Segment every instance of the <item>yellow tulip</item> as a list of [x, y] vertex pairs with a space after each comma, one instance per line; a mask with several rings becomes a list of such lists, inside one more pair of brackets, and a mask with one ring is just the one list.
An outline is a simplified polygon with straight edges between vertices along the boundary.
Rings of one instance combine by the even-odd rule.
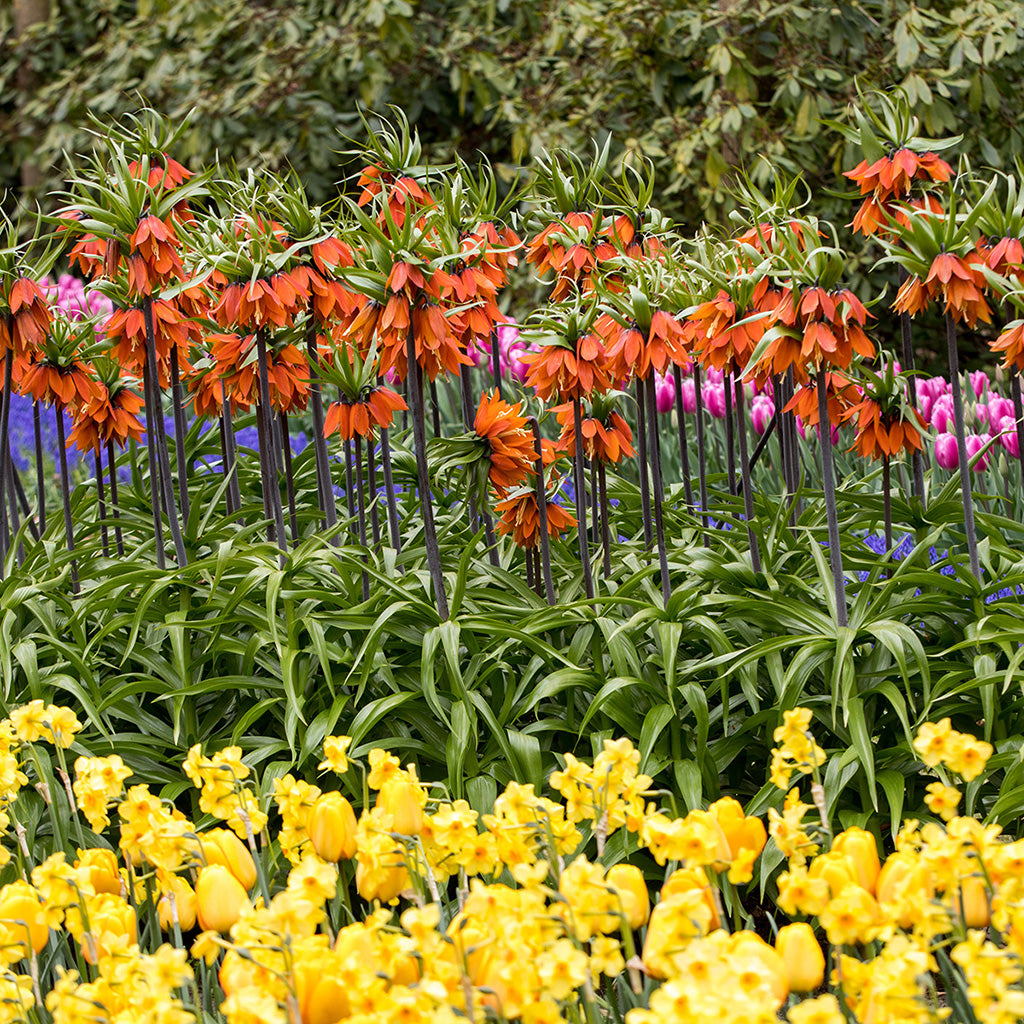
[[615, 864], [606, 874], [606, 881], [609, 886], [616, 890], [622, 903], [622, 908], [631, 929], [639, 929], [647, 922], [650, 912], [650, 901], [647, 885], [640, 869], [633, 864]]
[[809, 993], [820, 987], [824, 982], [825, 960], [821, 947], [808, 923], [801, 922], [784, 926], [780, 929], [775, 942], [775, 948], [785, 963], [790, 991], [798, 993]]
[[218, 828], [198, 835], [206, 865], [219, 865], [225, 867], [247, 892], [253, 888], [257, 880], [256, 867], [248, 847], [230, 829]]
[[0, 889], [0, 923], [6, 930], [12, 947], [20, 947], [22, 957], [28, 956], [28, 945], [37, 955], [45, 947], [49, 936], [49, 930], [45, 918], [44, 909], [35, 890], [28, 883], [19, 880], [11, 883]]
[[831, 850], [845, 855], [855, 868], [858, 884], [875, 896], [880, 865], [876, 840], [870, 832], [859, 828], [849, 828], [835, 837], [832, 843]]
[[85, 870], [89, 882], [96, 893], [109, 893], [115, 895], [122, 895], [122, 882], [116, 857], [112, 850], [100, 848], [91, 848], [84, 851], [79, 851], [79, 859], [75, 862], [75, 866]]
[[988, 927], [991, 915], [988, 890], [985, 879], [979, 875], [973, 875], [962, 879], [959, 891], [954, 890], [952, 894], [955, 916], [962, 916], [964, 923], [968, 928], [979, 929]]
[[220, 864], [211, 864], [200, 870], [196, 885], [197, 917], [202, 931], [210, 930], [226, 933], [242, 914], [243, 910], [250, 906], [246, 891], [229, 869]]
[[325, 861], [336, 862], [342, 859], [351, 859], [356, 853], [356, 835], [357, 823], [353, 808], [349, 802], [340, 792], [323, 793], [316, 801], [310, 814], [307, 831], [315, 852]]
[[712, 888], [707, 876], [702, 868], [682, 868], [673, 872], [662, 886], [660, 897], [662, 901], [677, 894], [688, 892], [694, 889], [700, 890], [704, 904], [710, 912], [709, 931], [715, 930], [721, 926], [721, 922]]
[[819, 855], [811, 862], [808, 872], [809, 878], [822, 878], [828, 883], [831, 896], [836, 897], [849, 885], [860, 885], [855, 864], [845, 855], [835, 851]]
[[418, 786], [409, 780], [400, 777], [387, 780], [381, 786], [375, 806], [383, 811], [391, 820], [391, 830], [402, 835], [414, 836], [422, 832], [424, 825], [422, 794]]
[[195, 926], [197, 914], [197, 905], [196, 894], [184, 878], [174, 877], [171, 882], [171, 891], [174, 897], [173, 912], [169, 893], [165, 893], [158, 902], [158, 917], [161, 929], [166, 932], [172, 932], [176, 915], [181, 932], [188, 932]]
[[710, 805], [708, 811], [717, 821], [729, 844], [732, 860], [736, 859], [741, 850], [753, 850], [756, 855], [760, 853], [767, 841], [767, 833], [763, 821], [757, 816], [745, 816], [742, 805], [732, 797], [725, 797]]

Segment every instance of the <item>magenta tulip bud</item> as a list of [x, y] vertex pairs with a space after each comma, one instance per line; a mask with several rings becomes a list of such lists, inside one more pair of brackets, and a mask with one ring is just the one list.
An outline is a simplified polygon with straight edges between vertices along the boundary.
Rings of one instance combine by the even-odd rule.
[[775, 406], [771, 398], [765, 395], [754, 396], [751, 407], [751, 422], [756, 435], [763, 435], [775, 412]]
[[940, 433], [935, 442], [935, 458], [940, 467], [949, 471], [957, 469], [959, 462], [956, 436], [948, 433]]
[[725, 390], [722, 383], [706, 385], [702, 387], [702, 392], [706, 407], [711, 416], [717, 419], [723, 419], [725, 416]]
[[[965, 439], [969, 461], [973, 459], [991, 440], [990, 436], [986, 435], [968, 434]], [[990, 449], [971, 467], [975, 472], [979, 472], [987, 468], [991, 449]]]

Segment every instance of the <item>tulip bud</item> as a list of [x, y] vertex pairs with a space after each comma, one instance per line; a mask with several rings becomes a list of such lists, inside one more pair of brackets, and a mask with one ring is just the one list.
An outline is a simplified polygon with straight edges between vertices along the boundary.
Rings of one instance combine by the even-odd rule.
[[[186, 880], [176, 876], [171, 881], [170, 892], [162, 895], [158, 903], [158, 917], [161, 929], [166, 932], [173, 932], [175, 916], [177, 918], [179, 929], [185, 933], [195, 927], [197, 912], [196, 894]], [[174, 899], [173, 906], [171, 900], [172, 893]]]
[[40, 953], [48, 941], [49, 932], [42, 905], [35, 890], [28, 883], [19, 880], [11, 883], [0, 889], [0, 923], [6, 931], [12, 948], [21, 949], [21, 957], [27, 957], [29, 944], [36, 954]]
[[859, 828], [849, 828], [835, 837], [830, 850], [844, 854], [855, 868], [858, 883], [871, 894], [875, 895], [880, 866], [877, 845], [874, 837], [871, 833]]
[[94, 965], [107, 954], [110, 948], [114, 948], [127, 937], [131, 944], [137, 941], [137, 920], [133, 908], [119, 895], [105, 893], [88, 899], [88, 928], [83, 937], [81, 945], [84, 957], [87, 962]]
[[361, 863], [357, 863], [355, 880], [358, 893], [366, 901], [378, 900], [383, 903], [389, 902], [397, 897], [410, 883], [408, 872], [403, 863], [393, 867], [377, 867], [368, 868]]
[[85, 877], [96, 893], [122, 894], [122, 883], [116, 857], [112, 850], [100, 848], [90, 848], [84, 851], [79, 851], [79, 858], [75, 863], [76, 869], [84, 870]]
[[200, 870], [195, 890], [198, 920], [201, 929], [226, 933], [250, 905], [245, 889], [228, 868], [218, 864], [211, 864]]
[[809, 878], [822, 878], [828, 883], [831, 896], [835, 898], [849, 885], [859, 885], [856, 869], [852, 861], [842, 853], [834, 851], [817, 856], [812, 862], [808, 870]]
[[881, 869], [877, 881], [877, 894], [878, 902], [900, 927], [906, 929], [912, 928], [920, 913], [920, 909], [933, 894], [933, 887], [927, 883], [927, 871], [914, 854], [904, 851], [899, 851], [890, 855]]
[[648, 920], [650, 909], [649, 893], [641, 870], [633, 864], [616, 864], [608, 870], [606, 877], [607, 884], [616, 890], [621, 901], [623, 911], [630, 928], [634, 930], [641, 928]]
[[726, 797], [714, 802], [707, 810], [715, 818], [726, 837], [730, 850], [732, 860], [736, 859], [742, 849], [752, 849], [759, 855], [767, 840], [766, 829], [761, 819], [755, 816], [747, 817], [738, 801], [730, 797]]
[[352, 806], [340, 792], [329, 792], [321, 795], [314, 804], [308, 821], [307, 832], [316, 854], [327, 862], [336, 862], [342, 859], [351, 859], [356, 853], [356, 836], [357, 823]]
[[798, 993], [809, 993], [820, 987], [824, 982], [825, 961], [823, 953], [810, 925], [804, 922], [787, 925], [780, 929], [775, 942], [775, 948], [785, 963], [790, 991]]
[[420, 788], [414, 783], [404, 778], [393, 778], [384, 782], [379, 792], [375, 806], [385, 812], [391, 818], [391, 830], [402, 835], [412, 836], [420, 834], [424, 825], [424, 821]]
[[990, 922], [990, 908], [988, 890], [985, 879], [979, 875], [972, 875], [962, 880], [959, 891], [953, 890], [954, 909], [958, 917], [962, 914], [964, 923], [968, 928], [977, 929], [987, 928]]
[[701, 892], [703, 901], [710, 914], [709, 931], [720, 928], [721, 922], [712, 888], [704, 871], [699, 868], [682, 868], [673, 872], [662, 886], [660, 897], [661, 901], [666, 901], [669, 897], [696, 889]]
[[246, 845], [229, 829], [219, 828], [198, 835], [206, 865], [219, 865], [226, 868], [248, 893], [257, 881], [256, 867], [250, 852]]

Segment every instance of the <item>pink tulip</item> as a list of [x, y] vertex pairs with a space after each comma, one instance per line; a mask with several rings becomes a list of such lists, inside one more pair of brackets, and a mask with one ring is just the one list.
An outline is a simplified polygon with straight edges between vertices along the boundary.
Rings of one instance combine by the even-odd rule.
[[933, 406], [935, 399], [931, 394], [923, 390], [917, 391], [917, 405], [918, 409], [926, 423], [930, 423]]
[[987, 427], [989, 423], [989, 408], [986, 403], [978, 402], [973, 406], [973, 415], [976, 422], [983, 427]]
[[[992, 440], [989, 435], [968, 434], [965, 439], [969, 461], [973, 460], [978, 453], [983, 448]], [[971, 468], [975, 472], [980, 472], [988, 467], [991, 450], [990, 448]]]
[[988, 404], [989, 426], [990, 433], [994, 435], [1014, 430], [1015, 419], [1012, 401], [1001, 396], [990, 394]]
[[674, 407], [675, 397], [674, 380], [670, 375], [662, 376], [656, 374], [655, 383], [656, 406], [658, 413], [663, 414], [668, 413]]
[[1007, 452], [1014, 458], [1020, 459], [1019, 439], [1015, 429], [1015, 424], [1009, 420], [1009, 430], [999, 435], [999, 441]]
[[688, 414], [693, 414], [696, 410], [696, 395], [695, 382], [692, 376], [682, 381], [681, 391], [682, 395], [682, 403], [684, 411]]
[[716, 384], [704, 385], [702, 391], [706, 407], [711, 416], [717, 419], [723, 419], [725, 416], [725, 388], [720, 382]]
[[953, 401], [951, 396], [944, 394], [935, 399], [931, 412], [931, 424], [939, 434], [947, 433], [953, 421]]
[[959, 461], [956, 436], [943, 432], [935, 439], [935, 458], [941, 468], [951, 471], [958, 467]]
[[753, 398], [751, 406], [751, 423], [756, 435], [763, 435], [775, 412], [774, 402], [767, 395], [758, 395]]
[[989, 380], [988, 376], [984, 370], [979, 370], [968, 374], [968, 378], [976, 397], [980, 399], [989, 386]]

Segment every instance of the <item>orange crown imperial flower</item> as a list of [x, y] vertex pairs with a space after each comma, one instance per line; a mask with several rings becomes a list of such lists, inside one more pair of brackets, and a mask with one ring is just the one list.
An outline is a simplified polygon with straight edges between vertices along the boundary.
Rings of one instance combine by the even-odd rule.
[[357, 436], [365, 438], [373, 436], [377, 427], [386, 429], [391, 425], [395, 412], [409, 408], [404, 399], [391, 389], [381, 386], [364, 393], [360, 400], [355, 402], [341, 401], [333, 403], [326, 414], [323, 431], [325, 439], [337, 431], [343, 440], [351, 440]]
[[[535, 493], [531, 490], [508, 497], [496, 504], [494, 509], [502, 515], [497, 523], [498, 532], [503, 535], [512, 534], [515, 544], [522, 549], [531, 550], [540, 543], [540, 524], [539, 509]], [[548, 502], [545, 506], [549, 538], [556, 539], [566, 530], [577, 525], [576, 519], [559, 505]]]
[[[826, 391], [830, 424], [837, 428], [851, 418], [852, 411], [863, 398], [860, 387], [843, 374], [836, 372], [826, 372], [825, 377]], [[819, 420], [816, 384], [812, 382], [799, 388], [786, 406], [785, 411], [795, 411], [802, 421], [809, 426], [816, 426]]]
[[658, 310], [653, 314], [649, 328], [645, 334], [636, 323], [623, 326], [606, 314], [599, 317], [594, 329], [608, 340], [607, 355], [615, 378], [621, 380], [633, 375], [642, 380], [647, 378], [653, 370], [663, 376], [672, 362], [682, 365], [687, 362], [686, 339], [682, 327], [676, 319], [664, 311]]
[[912, 274], [899, 290], [892, 306], [894, 311], [914, 315], [924, 309], [929, 301], [941, 295], [945, 304], [944, 310], [957, 322], [962, 321], [972, 328], [979, 319], [986, 323], [991, 322], [991, 311], [984, 297], [985, 279], [978, 266], [985, 258], [973, 250], [964, 257], [944, 252], [935, 257], [924, 279]]
[[[634, 457], [632, 431], [622, 416], [613, 410], [603, 417], [581, 417], [581, 430], [584, 453], [588, 459], [597, 460], [605, 465], [616, 464], [623, 459]], [[576, 451], [576, 440], [571, 403], [553, 407], [562, 429], [557, 444], [558, 449], [565, 451], [574, 459]]]
[[151, 215], [141, 219], [129, 240], [131, 249], [128, 261], [128, 281], [130, 293], [133, 297], [151, 295], [154, 289], [168, 284], [173, 280], [183, 276], [183, 267], [177, 252], [180, 244], [171, 223]]
[[20, 374], [19, 389], [22, 394], [31, 395], [35, 400], [45, 404], [72, 408], [98, 400], [102, 401], [105, 396], [105, 387], [96, 379], [93, 368], [89, 364], [74, 360], [62, 365], [53, 363], [33, 352], [19, 366]]
[[918, 410], [911, 410], [905, 416], [899, 408], [886, 411], [878, 401], [871, 397], [866, 397], [848, 411], [849, 418], [856, 418], [856, 430], [855, 447], [861, 456], [878, 460], [891, 457], [905, 451], [910, 453], [922, 449], [922, 441], [918, 427], [925, 428], [925, 423]]
[[778, 322], [794, 329], [799, 336], [800, 347], [797, 354], [792, 338], [786, 347], [774, 341], [765, 356], [771, 357], [774, 372], [786, 371], [785, 359], [795, 355], [802, 365], [829, 365], [844, 369], [848, 368], [855, 353], [868, 358], [874, 355], [874, 348], [863, 329], [869, 314], [862, 302], [848, 289], [827, 290], [820, 287], [811, 287], [796, 296], [788, 292], [774, 313]]
[[[52, 318], [44, 293], [37, 282], [27, 277], [21, 277], [14, 282], [6, 301], [10, 317], [10, 325], [7, 317], [0, 315], [0, 354], [10, 349], [17, 356], [23, 356], [43, 345], [52, 322]], [[0, 307], [4, 303], [0, 295]]]
[[578, 337], [574, 346], [555, 344], [544, 345], [539, 351], [523, 353], [521, 360], [528, 365], [526, 384], [534, 388], [541, 399], [546, 401], [555, 395], [563, 399], [584, 397], [609, 390], [612, 385], [612, 374], [604, 346], [596, 333], [585, 333]]
[[486, 441], [489, 449], [489, 467], [488, 477], [500, 496], [504, 496], [510, 489], [519, 485], [535, 472], [534, 467], [536, 456], [533, 435], [528, 428], [521, 404], [513, 405], [505, 402], [494, 392], [483, 394], [474, 421], [474, 430], [477, 436]]
[[73, 414], [73, 428], [68, 438], [68, 448], [73, 442], [80, 451], [92, 450], [97, 453], [103, 444], [112, 442], [124, 447], [129, 438], [141, 441], [145, 429], [137, 416], [143, 405], [142, 399], [127, 387], [122, 385], [111, 390], [99, 382], [102, 394], [76, 408]]

